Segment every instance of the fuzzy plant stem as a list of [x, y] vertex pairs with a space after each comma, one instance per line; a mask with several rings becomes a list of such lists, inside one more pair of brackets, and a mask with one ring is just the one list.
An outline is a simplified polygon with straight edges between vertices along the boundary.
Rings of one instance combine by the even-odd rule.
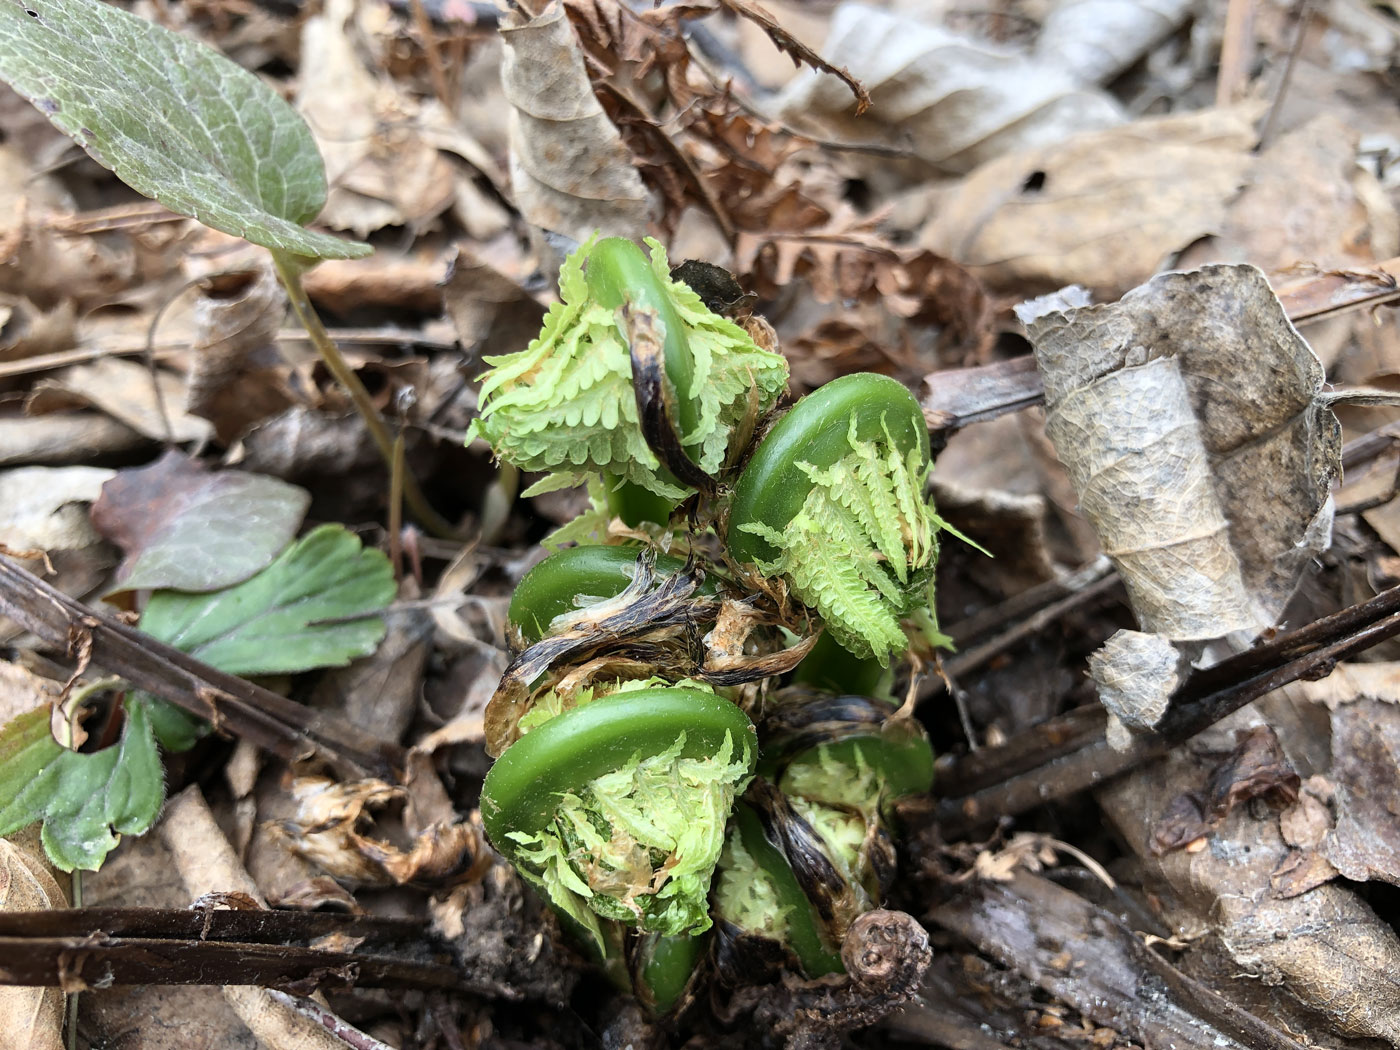
[[[292, 310], [333, 377], [349, 395], [386, 465], [392, 471], [394, 462], [393, 438], [374, 406], [368, 392], [332, 340], [306, 294], [301, 277], [302, 267], [293, 257], [274, 251], [272, 255], [277, 275], [287, 293]], [[430, 532], [441, 538], [460, 538], [453, 526], [430, 506], [412, 472], [405, 466], [403, 473], [403, 496], [408, 509]]]

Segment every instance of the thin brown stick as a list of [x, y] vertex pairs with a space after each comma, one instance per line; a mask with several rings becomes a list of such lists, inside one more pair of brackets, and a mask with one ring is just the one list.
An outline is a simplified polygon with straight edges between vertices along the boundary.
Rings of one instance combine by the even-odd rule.
[[[1116, 751], [1109, 747], [1102, 727], [1079, 738], [1078, 746], [1023, 772], [1019, 771], [994, 784], [961, 797], [938, 800], [931, 812], [946, 837], [957, 837], [1004, 816], [1013, 816], [1101, 784], [1157, 758], [1247, 704], [1288, 683], [1325, 677], [1339, 662], [1400, 634], [1400, 590], [1399, 586], [1358, 605], [1278, 637], [1194, 675], [1178, 690], [1170, 710], [1154, 732], [1141, 736], [1126, 750]], [[1031, 749], [1019, 743], [1007, 747], [1024, 762]], [[978, 753], [982, 763], [994, 762], [1001, 748]], [[962, 785], [955, 777], [943, 781]]]

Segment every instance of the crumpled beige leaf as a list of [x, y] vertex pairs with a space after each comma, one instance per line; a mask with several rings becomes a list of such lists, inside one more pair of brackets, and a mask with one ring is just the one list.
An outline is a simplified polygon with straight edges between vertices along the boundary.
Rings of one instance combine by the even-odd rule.
[[30, 467], [0, 472], [0, 543], [14, 550], [77, 550], [100, 543], [101, 539], [90, 522], [86, 506], [99, 498], [103, 484], [115, 476], [115, 471], [104, 468], [79, 466], [62, 468]]
[[1331, 511], [1329, 488], [1339, 469], [1340, 427], [1320, 392], [1324, 377], [1320, 363], [1292, 327], [1262, 273], [1252, 266], [1211, 266], [1195, 272], [1162, 274], [1114, 304], [1041, 312], [1034, 302], [1020, 307], [1046, 385], [1047, 431], [1109, 556], [1119, 569], [1142, 629], [1176, 640], [1207, 639], [1274, 624], [1309, 560], [1330, 541]]
[[1086, 83], [1106, 83], [1125, 70], [1183, 23], [1193, 10], [1192, 0], [1058, 0], [1043, 21], [1034, 48], [1035, 55], [1048, 64], [1068, 70]]
[[1249, 172], [1259, 106], [1249, 105], [1222, 110], [1204, 110], [1067, 136], [1037, 147], [1020, 149], [982, 166], [936, 202], [935, 215], [920, 237], [920, 245], [962, 263], [988, 285], [999, 288], [1051, 290], [1073, 282], [1116, 295], [1147, 279], [1175, 254], [1199, 238], [1222, 228], [1229, 203]]
[[860, 4], [846, 3], [837, 9], [823, 53], [831, 64], [847, 68], [868, 89], [873, 101], [869, 112], [857, 117], [857, 103], [841, 80], [809, 70], [795, 78], [781, 98], [779, 113], [785, 121], [824, 137], [864, 143], [877, 142], [911, 148], [918, 157], [946, 172], [960, 174], [1004, 153], [1057, 143], [1079, 131], [1112, 127], [1126, 118], [1110, 95], [1083, 84], [1067, 70], [926, 23]]
[[1131, 730], [1147, 730], [1155, 726], [1165, 713], [1179, 680], [1180, 653], [1161, 635], [1119, 629], [1104, 645], [1089, 656], [1090, 673], [1097, 685], [1099, 698], [1109, 712], [1108, 741], [1116, 749], [1123, 749], [1131, 743]]
[[418, 107], [390, 82], [375, 79], [355, 51], [351, 37], [356, 11], [354, 0], [329, 0], [323, 14], [308, 19], [303, 30], [297, 105], [310, 126], [325, 159], [330, 192], [319, 219], [335, 228], [350, 230], [360, 237], [387, 226], [419, 227], [453, 205], [456, 190], [453, 166], [418, 132]]
[[1289, 896], [1340, 875], [1352, 881], [1382, 880], [1400, 885], [1400, 766], [1400, 663], [1340, 664], [1329, 677], [1316, 682], [1301, 682], [1295, 687], [1301, 695], [1326, 707], [1330, 713], [1331, 763], [1325, 774], [1310, 777], [1296, 804], [1281, 816], [1282, 835], [1295, 849], [1273, 880], [1280, 894]]
[[[40, 842], [38, 825], [33, 825], [0, 841], [0, 910], [9, 912], [60, 909], [68, 907], [67, 897], [44, 853]], [[4, 1044], [17, 1050], [61, 1050], [65, 996], [57, 987], [0, 987], [0, 1023]]]
[[649, 206], [648, 194], [624, 144], [593, 93], [579, 44], [559, 2], [550, 2], [537, 17], [526, 19], [516, 10], [502, 17], [500, 33], [505, 45], [501, 69], [502, 86], [511, 109], [509, 126], [511, 179], [517, 205], [531, 225], [584, 241], [597, 229], [605, 235], [635, 237], [647, 227]]
[[400, 849], [389, 842], [366, 833], [372, 825], [371, 812], [406, 797], [406, 789], [373, 779], [342, 783], [310, 776], [295, 779], [290, 790], [298, 805], [295, 818], [278, 821], [271, 829], [276, 840], [329, 875], [360, 885], [375, 886], [402, 885], [411, 881], [446, 882], [475, 878], [490, 857], [480, 825], [446, 818], [417, 829], [407, 849]]

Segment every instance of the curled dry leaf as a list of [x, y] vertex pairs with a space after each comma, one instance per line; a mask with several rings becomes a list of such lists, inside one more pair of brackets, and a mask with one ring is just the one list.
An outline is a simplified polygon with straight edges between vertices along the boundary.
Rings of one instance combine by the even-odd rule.
[[1070, 72], [923, 22], [860, 4], [846, 3], [837, 10], [823, 51], [830, 63], [846, 67], [868, 89], [873, 104], [869, 114], [858, 117], [859, 109], [842, 82], [812, 71], [797, 77], [781, 98], [782, 118], [821, 137], [901, 146], [945, 172], [960, 174], [1005, 153], [1059, 142], [1078, 131], [1111, 127], [1125, 120], [1122, 111], [1109, 95], [1082, 84]]
[[1250, 266], [1211, 266], [1195, 272], [1160, 275], [1116, 304], [1043, 310], [1034, 304], [1019, 306], [1046, 385], [1047, 432], [1108, 555], [1118, 568], [1141, 626], [1175, 640], [1216, 638], [1236, 630], [1261, 628], [1275, 622], [1305, 567], [1330, 540], [1330, 485], [1339, 470], [1340, 427], [1320, 392], [1324, 376], [1319, 362], [1288, 321], [1262, 273]]
[[75, 340], [74, 330], [75, 314], [71, 300], [63, 299], [50, 310], [40, 309], [27, 298], [0, 294], [0, 361], [12, 361], [71, 347]]
[[519, 284], [477, 256], [469, 247], [460, 246], [450, 266], [443, 290], [444, 305], [463, 349], [476, 358], [516, 351], [527, 345], [539, 332], [545, 313], [544, 307], [521, 288]]
[[1400, 885], [1400, 836], [1394, 815], [1400, 811], [1400, 666], [1394, 663], [1340, 664], [1328, 678], [1298, 686], [1306, 697], [1329, 708], [1331, 728], [1331, 765], [1325, 774], [1309, 778], [1295, 806], [1283, 816], [1282, 827], [1286, 840], [1295, 847], [1295, 854], [1285, 861], [1274, 882], [1279, 892], [1291, 895], [1341, 874], [1352, 881], [1382, 880]]
[[1098, 688], [1099, 697], [1110, 715], [1108, 739], [1113, 746], [1128, 746], [1132, 737], [1121, 730], [1145, 730], [1153, 728], [1166, 712], [1171, 696], [1178, 683], [1181, 657], [1173, 645], [1162, 635], [1120, 630], [1089, 657], [1090, 672]]
[[88, 519], [85, 506], [99, 498], [105, 484], [115, 476], [114, 470], [82, 466], [62, 468], [29, 467], [0, 472], [0, 543], [14, 550], [79, 550], [99, 543], [101, 539]]
[[979, 168], [938, 201], [936, 215], [920, 237], [920, 245], [962, 263], [993, 288], [1048, 290], [1075, 283], [1118, 294], [1150, 277], [1171, 256], [1199, 238], [1221, 229], [1229, 202], [1239, 190], [1250, 168], [1257, 106], [1206, 110], [1063, 137], [1036, 148], [1013, 151]]
[[525, 18], [516, 10], [503, 17], [500, 33], [505, 45], [501, 74], [502, 84], [510, 109], [511, 178], [517, 204], [531, 225], [584, 241], [597, 229], [606, 235], [633, 237], [647, 226], [649, 209], [648, 195], [616, 128], [609, 121], [593, 92], [578, 42], [559, 2], [552, 0], [536, 18]]
[[364, 833], [371, 823], [370, 812], [405, 798], [405, 790], [374, 779], [339, 784], [319, 777], [299, 777], [290, 789], [298, 804], [297, 817], [274, 824], [274, 833], [290, 850], [335, 877], [370, 886], [402, 885], [413, 881], [440, 884], [473, 880], [492, 862], [480, 826], [470, 822], [434, 822], [415, 835], [407, 851]]
[[32, 418], [0, 419], [0, 466], [58, 465], [89, 463], [95, 458], [131, 452], [147, 444], [147, 439], [118, 420], [97, 413], [81, 412]]
[[1034, 49], [1036, 57], [1051, 66], [1067, 70], [1082, 81], [1103, 84], [1120, 74], [1181, 25], [1193, 11], [1192, 0], [1062, 0], [1054, 4], [1041, 25]]
[[277, 347], [276, 336], [286, 314], [286, 298], [269, 265], [253, 270], [222, 274], [208, 279], [194, 303], [195, 333], [193, 343], [195, 354], [188, 381], [185, 411], [212, 422], [217, 440], [228, 446], [251, 426], [291, 406], [296, 400], [288, 384], [290, 369]]

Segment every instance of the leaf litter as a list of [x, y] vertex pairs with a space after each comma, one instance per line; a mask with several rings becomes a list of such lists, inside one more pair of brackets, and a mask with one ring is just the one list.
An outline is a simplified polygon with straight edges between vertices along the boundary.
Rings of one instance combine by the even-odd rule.
[[[572, 1044], [587, 1030], [616, 1045], [834, 1045], [895, 1034], [918, 1045], [1297, 1045], [1400, 1045], [1396, 884], [1397, 695], [1391, 663], [1343, 662], [1328, 679], [1292, 683], [1102, 789], [947, 837], [921, 814], [1074, 758], [1070, 716], [1098, 743], [1143, 747], [1222, 657], [1248, 653], [1400, 583], [1392, 407], [1344, 398], [1400, 374], [1400, 329], [1383, 302], [1395, 296], [1397, 119], [1384, 87], [1400, 33], [1343, 5], [1302, 12], [1238, 2], [1208, 13], [1168, 0], [1016, 5], [990, 13], [907, 5], [531, 3], [512, 6], [328, 3], [303, 23], [247, 4], [164, 5], [166, 24], [225, 50], [298, 103], [327, 159], [325, 227], [374, 240], [375, 257], [313, 268], [304, 282], [435, 505], [480, 543], [430, 537], [392, 514], [392, 482], [346, 397], [308, 351], [257, 255], [129, 192], [77, 154], [27, 103], [0, 106], [0, 545], [48, 553], [58, 589], [109, 615], [90, 649], [40, 619], [4, 621], [0, 692], [31, 746], [55, 754], [48, 709], [78, 695], [89, 743], [62, 760], [80, 765], [150, 741], [134, 794], [78, 788], [65, 798], [118, 848], [85, 884], [88, 902], [181, 908], [208, 891], [416, 918], [475, 982], [465, 994], [335, 992], [335, 1009], [386, 1046]], [[503, 609], [542, 532], [573, 517], [574, 492], [514, 500], [481, 449], [464, 447], [482, 357], [517, 351], [538, 328], [562, 251], [601, 227], [733, 270], [790, 361], [798, 390], [865, 368], [898, 376], [927, 399], [942, 513], [998, 555], [945, 550], [939, 582], [941, 618], [963, 652], [912, 685], [948, 771], [909, 819], [911, 856], [895, 898], [933, 931], [937, 958], [913, 1007], [798, 981], [731, 989], [664, 1028], [609, 991], [508, 868], [489, 862], [473, 813], [492, 694], [509, 663]], [[257, 739], [307, 742], [243, 765], [235, 792], [210, 772], [229, 768], [244, 714], [210, 734], [141, 691], [81, 693], [100, 678], [107, 629], [136, 615], [154, 635], [355, 728], [336, 736], [279, 723]], [[154, 1048], [172, 1026], [223, 1046], [319, 1046], [327, 1030], [264, 992], [125, 987], [79, 994], [79, 1045], [125, 1036]], [[261, 198], [258, 172], [234, 186], [221, 227], [279, 246], [328, 247], [297, 201]], [[80, 107], [91, 68], [57, 81], [3, 30], [0, 65], [30, 96]], [[60, 993], [16, 989], [0, 1017], [43, 1047], [60, 1045]], [[347, 595], [348, 606], [253, 582], [305, 546], [336, 547], [312, 593]], [[326, 778], [335, 759], [366, 761], [357, 732], [379, 735], [415, 774]], [[49, 860], [31, 828], [7, 838], [9, 886], [47, 884]], [[1081, 304], [1021, 329], [1010, 307], [1077, 282]], [[1027, 849], [1019, 836], [1047, 826], [1076, 852]], [[61, 891], [26, 903], [12, 889], [2, 913], [64, 905]], [[1095, 655], [1113, 637], [1139, 654], [1122, 665]], [[1117, 690], [1113, 720], [1094, 714], [1097, 688]], [[219, 77], [203, 82], [220, 102], [244, 89]], [[39, 14], [62, 19], [76, 0], [45, 0]], [[181, 801], [145, 837], [166, 790]], [[1105, 552], [1117, 567], [1105, 584], [1091, 571]]]

